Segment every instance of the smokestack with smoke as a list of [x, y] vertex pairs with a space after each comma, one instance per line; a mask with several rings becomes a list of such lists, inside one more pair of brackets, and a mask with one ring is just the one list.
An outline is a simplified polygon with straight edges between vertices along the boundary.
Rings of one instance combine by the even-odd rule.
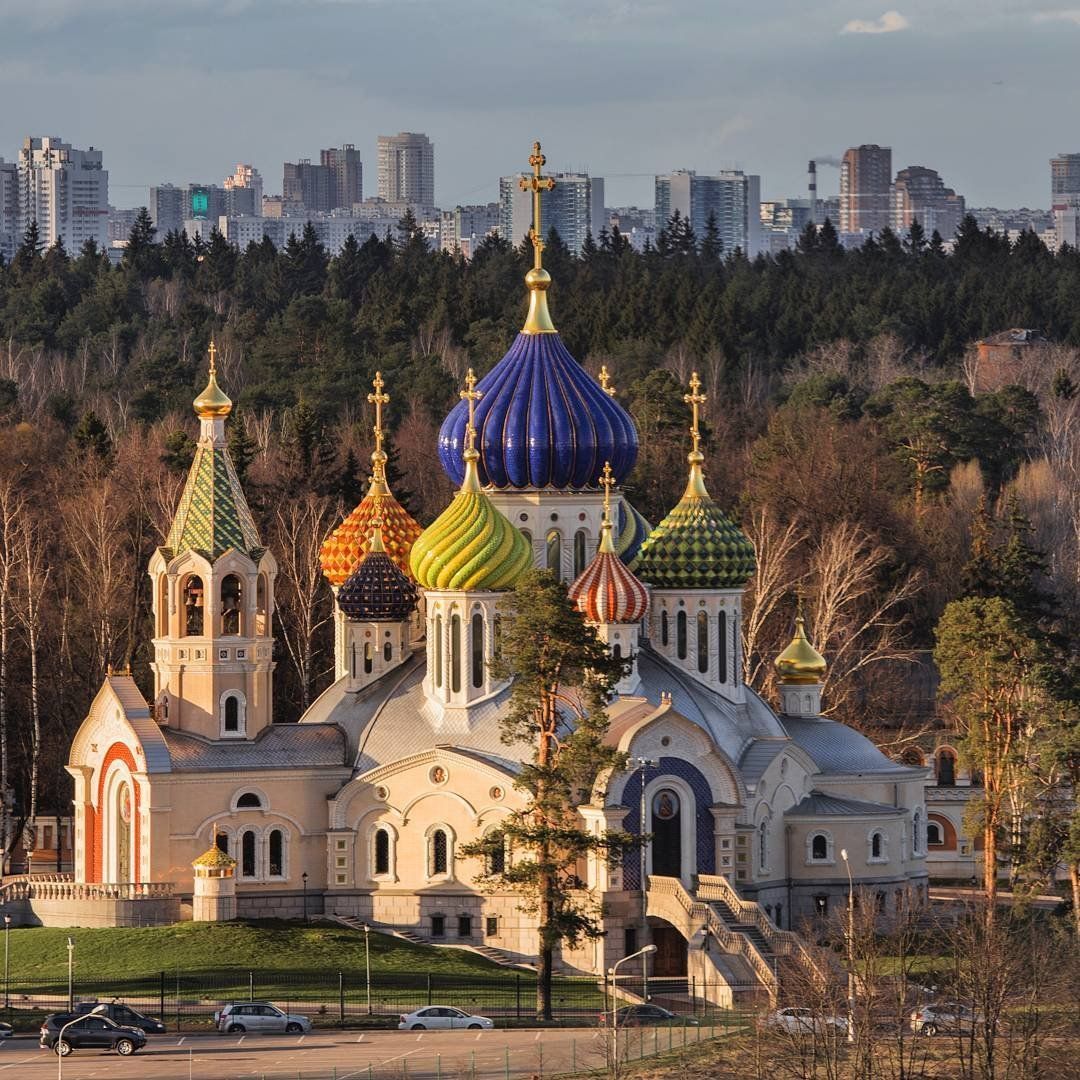
[[833, 156], [819, 156], [814, 159], [815, 163], [832, 167], [839, 168], [842, 164], [841, 159]]
[[817, 225], [817, 184], [816, 161], [811, 159], [808, 164], [809, 219], [812, 224]]

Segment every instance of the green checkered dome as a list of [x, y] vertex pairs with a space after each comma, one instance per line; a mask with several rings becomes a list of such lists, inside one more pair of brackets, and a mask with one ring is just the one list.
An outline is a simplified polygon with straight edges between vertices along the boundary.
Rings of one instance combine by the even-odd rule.
[[690, 477], [685, 493], [673, 509], [649, 534], [631, 568], [642, 580], [659, 589], [731, 589], [743, 587], [756, 569], [754, 546], [742, 531], [720, 508], [706, 490], [701, 467], [703, 458], [699, 451], [690, 453]]

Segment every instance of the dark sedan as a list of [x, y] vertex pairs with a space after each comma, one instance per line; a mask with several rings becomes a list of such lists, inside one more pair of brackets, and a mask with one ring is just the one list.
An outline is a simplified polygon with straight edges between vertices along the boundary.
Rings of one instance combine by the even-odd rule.
[[43, 1048], [51, 1049], [62, 1057], [68, 1056], [73, 1050], [85, 1049], [114, 1050], [119, 1056], [129, 1056], [146, 1045], [147, 1038], [144, 1032], [137, 1028], [118, 1025], [104, 1016], [60, 1013], [47, 1016], [41, 1027], [39, 1045]]
[[621, 1008], [615, 1013], [616, 1025], [620, 1027], [632, 1027], [662, 1025], [695, 1025], [699, 1022], [693, 1018], [683, 1017], [659, 1006], [648, 1004], [633, 1004]]

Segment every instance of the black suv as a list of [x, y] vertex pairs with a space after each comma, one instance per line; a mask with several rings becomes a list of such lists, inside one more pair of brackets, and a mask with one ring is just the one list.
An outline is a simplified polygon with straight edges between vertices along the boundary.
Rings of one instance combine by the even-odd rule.
[[119, 1025], [137, 1028], [148, 1034], [165, 1034], [166, 1026], [161, 1020], [144, 1015], [122, 1002], [114, 1000], [110, 1002], [87, 1001], [76, 1003], [75, 1012], [80, 1015], [102, 1015]]
[[39, 1046], [53, 1050], [63, 1058], [76, 1049], [92, 1049], [115, 1050], [120, 1056], [128, 1056], [145, 1046], [147, 1039], [144, 1032], [134, 1027], [121, 1026], [102, 1015], [80, 1015], [73, 1013], [60, 1013], [46, 1017], [40, 1030]]

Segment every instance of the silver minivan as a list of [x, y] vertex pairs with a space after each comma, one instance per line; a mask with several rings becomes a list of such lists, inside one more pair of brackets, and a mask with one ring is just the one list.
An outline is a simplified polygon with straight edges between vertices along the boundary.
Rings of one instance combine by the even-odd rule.
[[311, 1030], [311, 1021], [305, 1016], [286, 1013], [271, 1003], [265, 1002], [245, 1002], [228, 1004], [215, 1014], [215, 1022], [220, 1033], [241, 1034], [246, 1032], [305, 1033]]

